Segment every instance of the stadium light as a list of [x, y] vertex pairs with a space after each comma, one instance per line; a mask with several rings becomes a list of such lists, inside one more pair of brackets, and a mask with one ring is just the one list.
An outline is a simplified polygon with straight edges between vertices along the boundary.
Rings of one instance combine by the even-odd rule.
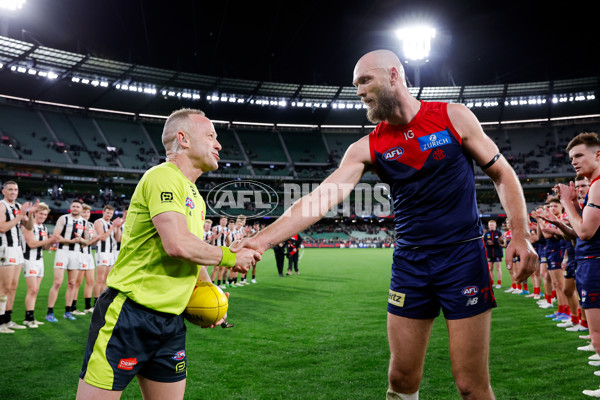
[[408, 27], [396, 30], [396, 37], [401, 41], [405, 60], [410, 61], [415, 68], [415, 86], [420, 87], [420, 67], [427, 62], [431, 51], [431, 40], [435, 38], [436, 32], [434, 28], [424, 25], [415, 25], [417, 26]]
[[22, 8], [26, 1], [27, 0], [0, 0], [0, 7], [1, 9], [5, 9], [11, 11], [16, 11]]
[[427, 59], [431, 50], [431, 41], [435, 36], [436, 32], [435, 29], [428, 26], [415, 26], [396, 30], [397, 38], [402, 41], [404, 55], [408, 60], [417, 61]]

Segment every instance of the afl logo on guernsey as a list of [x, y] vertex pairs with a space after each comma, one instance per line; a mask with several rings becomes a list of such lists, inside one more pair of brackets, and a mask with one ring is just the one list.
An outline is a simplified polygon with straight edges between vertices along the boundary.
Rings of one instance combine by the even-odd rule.
[[387, 161], [391, 161], [395, 160], [399, 158], [403, 155], [404, 151], [404, 149], [400, 147], [396, 147], [386, 151], [383, 155], [383, 158]]
[[194, 209], [195, 207], [195, 205], [193, 201], [190, 197], [187, 197], [186, 200], [186, 206], [190, 208], [190, 209]]
[[449, 132], [446, 130], [430, 134], [426, 136], [421, 137], [417, 138], [422, 152], [429, 150], [433, 148], [445, 145], [451, 143]]

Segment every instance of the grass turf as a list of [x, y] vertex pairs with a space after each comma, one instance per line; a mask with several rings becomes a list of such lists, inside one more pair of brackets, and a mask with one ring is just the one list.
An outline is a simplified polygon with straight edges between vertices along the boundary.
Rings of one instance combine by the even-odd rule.
[[[258, 266], [257, 284], [231, 290], [229, 321], [237, 325], [231, 329], [204, 329], [188, 324], [187, 347], [188, 363], [186, 399], [376, 399], [385, 397], [389, 353], [386, 336], [386, 308], [392, 249], [305, 249], [300, 264], [301, 275], [278, 278], [272, 252], [267, 252]], [[599, 387], [600, 379], [593, 375], [594, 367], [587, 365], [587, 357], [593, 353], [577, 351], [577, 347], [587, 344], [574, 333], [566, 332], [543, 316], [553, 311], [538, 309], [533, 300], [503, 292], [510, 282], [504, 268], [503, 289], [495, 292], [499, 307], [493, 311], [490, 362], [492, 385], [498, 399], [571, 399], [586, 398], [580, 391]], [[63, 319], [64, 287], [56, 304], [57, 323], [0, 336], [0, 399], [71, 399], [75, 396], [90, 316], [78, 317], [77, 322]], [[458, 399], [448, 359], [447, 332], [443, 317], [435, 321], [427, 355], [420, 393], [420, 399]], [[41, 321], [46, 311], [48, 290], [53, 280], [50, 253], [36, 308], [36, 318]], [[21, 278], [12, 319], [21, 323], [24, 316], [25, 281]], [[135, 379], [124, 392], [122, 399], [142, 398]], [[84, 302], [80, 288], [79, 309]]]

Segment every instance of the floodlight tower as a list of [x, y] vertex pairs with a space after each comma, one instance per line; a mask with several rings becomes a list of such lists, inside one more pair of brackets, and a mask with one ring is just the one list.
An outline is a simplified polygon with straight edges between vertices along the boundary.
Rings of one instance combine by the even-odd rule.
[[8, 30], [10, 18], [14, 17], [17, 11], [21, 9], [27, 0], [0, 0], [0, 36], [8, 36]]
[[415, 76], [415, 86], [420, 86], [420, 67], [426, 64], [430, 60], [428, 59], [431, 49], [431, 41], [435, 36], [436, 32], [434, 28], [427, 26], [419, 25], [396, 30], [396, 35], [401, 42], [402, 40], [404, 57], [406, 63], [410, 63], [414, 68]]

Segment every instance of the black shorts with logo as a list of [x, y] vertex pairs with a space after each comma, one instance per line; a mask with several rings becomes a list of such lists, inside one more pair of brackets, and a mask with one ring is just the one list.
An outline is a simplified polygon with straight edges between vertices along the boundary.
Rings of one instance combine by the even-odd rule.
[[160, 382], [176, 382], [186, 378], [187, 360], [185, 346], [186, 329], [183, 316], [158, 312], [138, 304], [116, 289], [109, 288], [99, 297], [93, 312], [83, 366], [79, 377], [90, 385], [109, 390], [122, 391], [137, 374], [149, 379]]

